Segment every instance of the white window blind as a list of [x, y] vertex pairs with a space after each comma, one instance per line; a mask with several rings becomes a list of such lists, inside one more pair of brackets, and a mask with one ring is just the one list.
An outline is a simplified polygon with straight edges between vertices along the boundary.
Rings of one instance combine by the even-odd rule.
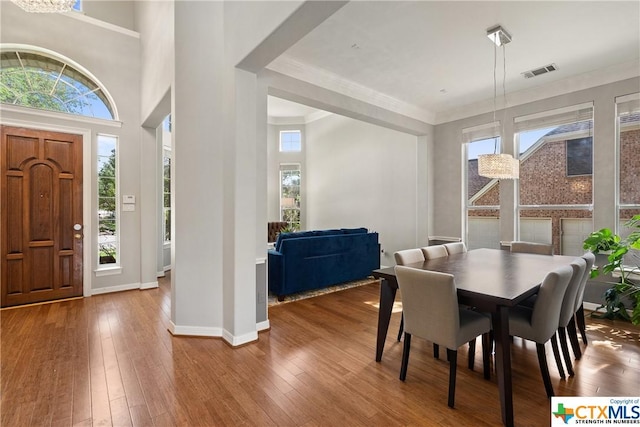
[[515, 132], [521, 132], [525, 131], [552, 127], [589, 120], [593, 118], [593, 102], [556, 109], [524, 116], [514, 118], [514, 128]]
[[468, 143], [479, 140], [492, 138], [500, 136], [500, 122], [496, 121], [497, 122], [493, 122], [471, 127], [465, 128], [462, 129], [463, 139], [463, 143]]
[[640, 93], [637, 93], [616, 98], [616, 105], [617, 115], [620, 116], [640, 113]]

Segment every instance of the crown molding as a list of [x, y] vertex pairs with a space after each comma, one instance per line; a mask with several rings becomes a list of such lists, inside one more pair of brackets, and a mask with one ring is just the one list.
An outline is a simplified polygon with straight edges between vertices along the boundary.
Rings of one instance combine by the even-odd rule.
[[435, 119], [435, 114], [405, 102], [384, 94], [362, 85], [344, 78], [336, 74], [320, 68], [311, 66], [298, 61], [287, 54], [283, 54], [268, 65], [267, 69], [325, 88], [393, 112], [427, 123], [433, 123]]

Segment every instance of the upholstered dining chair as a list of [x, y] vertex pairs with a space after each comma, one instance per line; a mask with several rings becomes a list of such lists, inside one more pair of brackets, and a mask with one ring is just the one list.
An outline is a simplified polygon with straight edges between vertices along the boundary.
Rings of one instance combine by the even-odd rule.
[[[398, 251], [394, 253], [394, 258], [397, 265], [405, 265], [425, 261], [424, 253], [421, 249], [418, 248], [414, 249], [409, 249]], [[397, 338], [398, 341], [401, 341], [404, 329], [404, 314], [401, 315], [401, 320]]]
[[394, 258], [397, 265], [404, 265], [426, 261], [422, 250], [418, 248], [415, 249], [410, 249], [398, 251], [394, 253]]
[[446, 248], [448, 255], [449, 255], [467, 252], [467, 248], [464, 242], [455, 242], [453, 243], [449, 243], [442, 245]]
[[545, 343], [554, 337], [559, 324], [560, 313], [564, 296], [573, 274], [573, 267], [566, 265], [548, 273], [541, 284], [533, 309], [522, 306], [517, 306], [510, 309], [509, 318], [509, 330], [511, 335], [520, 337], [536, 343], [538, 360], [547, 396], [552, 397], [554, 393], [546, 360]]
[[571, 320], [567, 328], [567, 332], [569, 336], [576, 359], [581, 359], [581, 350], [578, 341], [576, 329], [576, 324], [581, 333], [583, 344], [587, 345], [588, 341], [587, 341], [583, 301], [587, 281], [590, 277], [591, 271], [595, 262], [595, 254], [588, 252], [581, 256], [586, 261], [586, 268], [576, 296], [576, 299], [574, 309], [575, 315]]
[[[569, 376], [574, 376], [573, 368], [567, 344], [567, 336], [566, 332], [571, 320], [573, 319], [576, 309], [576, 299], [584, 274], [586, 267], [586, 262], [583, 258], [577, 257], [570, 265], [573, 271], [571, 279], [567, 287], [562, 303], [559, 319], [559, 323], [556, 335], [552, 339], [552, 344], [558, 338], [560, 343], [565, 363]], [[565, 378], [561, 363], [557, 365], [561, 378]], [[557, 344], [553, 348], [557, 364], [559, 361], [559, 356], [557, 353]]]
[[511, 252], [528, 253], [547, 255], [553, 255], [553, 245], [549, 244], [545, 244], [530, 242], [519, 241], [515, 241], [511, 243]]
[[449, 254], [446, 249], [445, 245], [434, 245], [430, 246], [422, 247], [421, 250], [423, 254], [425, 260], [433, 259], [448, 256]]
[[407, 372], [412, 336], [416, 336], [446, 347], [450, 368], [449, 379], [448, 406], [454, 407], [456, 378], [457, 356], [457, 350], [461, 345], [482, 335], [484, 376], [489, 379], [489, 339], [488, 334], [491, 328], [490, 318], [483, 314], [470, 310], [459, 308], [455, 283], [453, 275], [401, 266], [396, 266], [395, 270], [399, 288], [403, 296], [403, 306], [405, 318], [405, 335], [400, 376], [401, 381], [405, 381]]

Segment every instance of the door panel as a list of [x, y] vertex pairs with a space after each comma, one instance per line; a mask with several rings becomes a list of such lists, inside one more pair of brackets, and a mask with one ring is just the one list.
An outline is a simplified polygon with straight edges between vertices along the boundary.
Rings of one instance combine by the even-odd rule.
[[74, 224], [82, 224], [82, 137], [77, 135], [2, 126], [0, 169], [1, 176], [0, 191], [1, 226], [4, 231], [1, 238], [2, 284], [1, 302], [3, 307], [70, 297], [82, 295], [82, 232], [73, 231]]

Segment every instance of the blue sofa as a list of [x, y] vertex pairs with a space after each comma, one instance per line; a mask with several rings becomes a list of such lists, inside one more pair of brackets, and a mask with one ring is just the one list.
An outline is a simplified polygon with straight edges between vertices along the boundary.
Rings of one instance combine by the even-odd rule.
[[281, 300], [287, 295], [303, 291], [321, 288], [345, 282], [364, 278], [370, 275], [372, 270], [380, 268], [380, 246], [378, 242], [378, 233], [368, 232], [365, 227], [355, 229], [342, 229], [310, 231], [280, 234], [273, 249], [268, 251], [268, 276], [269, 290]]

